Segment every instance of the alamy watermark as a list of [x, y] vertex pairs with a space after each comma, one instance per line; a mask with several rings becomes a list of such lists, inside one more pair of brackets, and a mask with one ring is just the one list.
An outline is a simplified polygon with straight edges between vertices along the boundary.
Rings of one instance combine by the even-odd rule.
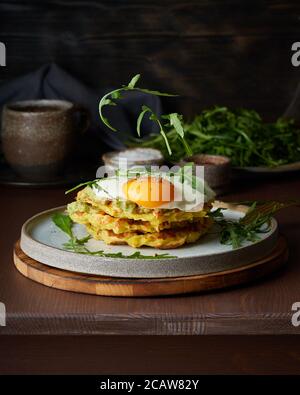
[[6, 311], [5, 304], [0, 302], [0, 326], [6, 326]]
[[294, 67], [298, 67], [300, 64], [300, 42], [294, 42], [292, 45], [291, 50], [294, 52], [291, 58], [291, 62]]
[[292, 311], [294, 311], [294, 314], [292, 315], [292, 319], [291, 321], [293, 326], [296, 327], [300, 326], [300, 302], [294, 302], [292, 306]]
[[4, 43], [0, 42], [0, 67], [5, 67], [6, 65], [6, 47]]

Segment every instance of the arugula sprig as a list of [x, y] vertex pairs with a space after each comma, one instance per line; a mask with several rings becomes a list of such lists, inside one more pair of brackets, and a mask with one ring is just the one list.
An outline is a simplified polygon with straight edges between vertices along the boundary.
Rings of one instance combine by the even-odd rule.
[[64, 248], [65, 247], [76, 252], [81, 252], [85, 249], [84, 245], [91, 237], [92, 236], [87, 236], [83, 238], [80, 239], [75, 236], [72, 229], [73, 223], [73, 222], [69, 216], [65, 214], [61, 213], [56, 213], [52, 216], [52, 220], [56, 226], [69, 236], [69, 241], [65, 243], [64, 244]]
[[136, 259], [164, 259], [177, 258], [167, 253], [151, 255], [143, 255], [139, 250], [129, 255], [125, 255], [121, 252], [113, 253], [106, 253], [102, 250], [94, 251], [90, 251], [85, 245], [92, 237], [89, 235], [82, 238], [78, 238], [74, 235], [73, 228], [74, 223], [69, 216], [63, 213], [58, 212], [52, 216], [52, 220], [57, 227], [62, 231], [69, 236], [69, 240], [62, 245], [66, 250], [75, 252], [81, 254], [97, 256], [102, 257], [117, 258]]
[[100, 179], [96, 179], [82, 183], [79, 184], [66, 191], [65, 190], [65, 194], [68, 194], [75, 191], [80, 188], [88, 186], [90, 186], [90, 187], [96, 184], [99, 180]]
[[[137, 120], [136, 130], [139, 137], [141, 136], [141, 125], [145, 116], [148, 115], [150, 120], [158, 124], [160, 133], [162, 137], [167, 150], [168, 154], [172, 156], [172, 151], [166, 133], [170, 128], [174, 128], [181, 140], [186, 153], [188, 156], [192, 155], [192, 151], [184, 136], [183, 119], [182, 115], [176, 113], [166, 114], [159, 117], [150, 107], [143, 105]], [[99, 103], [99, 114], [102, 121], [107, 127], [113, 131], [117, 131], [103, 114], [103, 108], [106, 106], [116, 106], [118, 100], [123, 98], [122, 93], [129, 91], [137, 91], [157, 96], [176, 97], [177, 95], [167, 93], [163, 93], [156, 90], [151, 90], [138, 87], [136, 85], [142, 75], [138, 74], [131, 79], [128, 85], [123, 85], [122, 87], [109, 92], [102, 97]]]
[[243, 224], [242, 219], [236, 221], [225, 219], [221, 208], [217, 210], [212, 212], [209, 215], [214, 218], [214, 222], [216, 223], [219, 228], [220, 238], [220, 244], [232, 245], [233, 250], [241, 246], [245, 241], [249, 241], [254, 242], [260, 240], [259, 234], [267, 232], [270, 230], [270, 226], [271, 216], [261, 217], [259, 221], [252, 222], [247, 225]]
[[237, 221], [229, 220], [225, 219], [223, 213], [224, 208], [219, 208], [209, 213], [209, 216], [213, 218], [215, 223], [217, 224], [220, 230], [220, 242], [223, 244], [232, 245], [233, 249], [240, 247], [244, 241], [249, 241], [254, 242], [260, 239], [259, 234], [265, 233], [270, 230], [272, 215], [283, 209], [292, 206], [300, 205], [300, 200], [294, 199], [296, 200], [289, 200], [284, 202], [274, 201], [269, 201], [259, 202], [257, 201], [251, 202], [251, 205], [245, 215]]
[[107, 127], [113, 131], [117, 130], [112, 126], [108, 120], [103, 114], [103, 108], [108, 105], [113, 106], [117, 105], [117, 100], [122, 98], [122, 92], [131, 91], [138, 91], [149, 94], [157, 96], [161, 96], [174, 97], [179, 96], [172, 94], [159, 92], [159, 91], [142, 88], [137, 87], [136, 85], [139, 80], [141, 76], [140, 74], [136, 74], [130, 81], [127, 85], [123, 85], [122, 87], [109, 92], [102, 97], [99, 103], [99, 114], [102, 121]]

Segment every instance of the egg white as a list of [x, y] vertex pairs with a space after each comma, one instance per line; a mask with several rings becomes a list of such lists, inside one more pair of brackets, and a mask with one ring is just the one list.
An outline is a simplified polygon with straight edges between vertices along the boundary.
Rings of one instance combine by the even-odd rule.
[[[165, 179], [174, 185], [174, 200], [170, 202], [159, 205], [156, 209], [177, 209], [188, 212], [191, 211], [200, 211], [203, 207], [204, 203], [214, 198], [215, 194], [203, 180], [202, 181], [203, 188], [199, 190], [194, 189], [188, 182], [180, 182], [179, 177], [175, 176], [170, 177], [170, 175], [166, 173], [161, 173], [158, 177]], [[135, 176], [131, 177], [125, 176], [113, 176], [115, 177], [103, 178], [96, 182], [92, 187], [95, 196], [100, 200], [108, 199], [113, 200], [119, 199], [124, 201], [128, 200], [125, 195], [122, 187], [127, 183], [129, 179], [136, 178]]]

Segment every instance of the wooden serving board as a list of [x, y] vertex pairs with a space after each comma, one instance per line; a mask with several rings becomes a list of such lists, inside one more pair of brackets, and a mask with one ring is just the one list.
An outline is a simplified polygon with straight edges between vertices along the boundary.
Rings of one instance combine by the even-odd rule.
[[202, 275], [189, 276], [185, 277], [134, 279], [97, 276], [86, 275], [82, 274], [54, 268], [41, 263], [30, 258], [21, 250], [19, 242], [15, 243], [14, 254], [14, 263], [19, 272], [28, 278], [49, 287], [70, 291], [82, 293], [107, 296], [137, 297], [171, 295], [196, 292], [200, 292], [224, 288], [241, 284], [252, 281], [267, 275], [281, 267], [288, 260], [288, 250], [286, 240], [280, 236], [274, 250], [267, 256], [251, 264], [234, 269]]

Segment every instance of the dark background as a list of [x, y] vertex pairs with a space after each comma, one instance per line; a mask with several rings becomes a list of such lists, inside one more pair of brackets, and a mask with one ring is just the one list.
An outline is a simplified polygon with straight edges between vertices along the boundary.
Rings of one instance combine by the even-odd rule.
[[[11, 260], [13, 242], [18, 238], [22, 222], [38, 211], [60, 205], [70, 197], [64, 195], [65, 188], [54, 190], [1, 188], [2, 226], [5, 230], [5, 248], [1, 248], [1, 300], [5, 302], [14, 326], [15, 336], [1, 336], [0, 369], [1, 373], [154, 373], [220, 373], [300, 374], [299, 341], [294, 335], [284, 336], [278, 334], [298, 332], [290, 323], [290, 309], [299, 294], [299, 232], [295, 221], [299, 212], [288, 210], [279, 215], [281, 230], [289, 240], [291, 258], [287, 269], [271, 279], [224, 293], [159, 299], [124, 300], [69, 294], [39, 285], [24, 278], [14, 270]], [[176, 102], [176, 109], [190, 116], [208, 106], [216, 104], [255, 108], [271, 120], [283, 113], [291, 100], [300, 78], [300, 69], [291, 65], [291, 45], [300, 39], [300, 0], [290, 1], [142, 0], [12, 1], [0, 0], [0, 40], [7, 45], [7, 67], [0, 67], [0, 85], [50, 62], [55, 62], [82, 81], [98, 89], [127, 82], [132, 75], [141, 71], [145, 87], [181, 93], [184, 99], [170, 99], [167, 104]], [[241, 191], [225, 198], [236, 201], [272, 199], [286, 200], [294, 196], [299, 187], [299, 180], [288, 175], [279, 182], [270, 180], [259, 183], [236, 183]], [[139, 324], [146, 333], [198, 334], [202, 336], [170, 336], [166, 337], [107, 336], [73, 336], [73, 325], [83, 331], [84, 325], [97, 328], [99, 334], [119, 333], [116, 328], [125, 328], [130, 335], [139, 334]], [[50, 333], [71, 323], [66, 336], [32, 336], [32, 332]], [[216, 328], [218, 336], [203, 336], [210, 328]], [[232, 336], [232, 332], [240, 332], [251, 336]]]
[[217, 104], [238, 107], [243, 106], [256, 109], [268, 119], [273, 119], [282, 114], [291, 100], [299, 80], [300, 70], [291, 64], [291, 47], [293, 42], [300, 40], [300, 1], [267, 1], [165, 0], [61, 1], [10, 1], [0, 0], [0, 38], [7, 46], [7, 67], [0, 68], [0, 84], [33, 70], [46, 63], [55, 62], [84, 82], [96, 88], [114, 86], [128, 82], [129, 78], [139, 72], [143, 74], [142, 86], [179, 93], [185, 98], [172, 100], [172, 107], [190, 117], [205, 107]]

